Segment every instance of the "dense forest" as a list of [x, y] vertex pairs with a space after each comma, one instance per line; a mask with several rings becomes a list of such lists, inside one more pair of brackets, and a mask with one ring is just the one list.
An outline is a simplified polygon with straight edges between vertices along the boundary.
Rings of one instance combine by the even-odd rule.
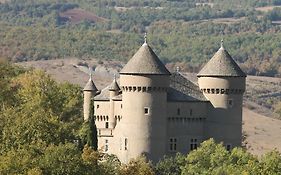
[[[0, 4], [0, 55], [16, 62], [20, 61], [50, 59], [73, 57], [83, 58], [110, 59], [125, 61], [129, 59], [143, 41], [143, 33], [148, 31], [148, 40], [159, 56], [167, 63], [181, 63], [183, 70], [196, 71], [212, 56], [219, 46], [221, 38], [224, 38], [226, 48], [247, 73], [252, 75], [281, 76], [281, 46], [280, 42], [281, 36], [281, 26], [278, 22], [281, 18], [280, 0], [245, 0], [241, 1], [221, 0], [155, 0], [151, 1], [133, 0], [87, 0], [83, 1], [73, 0], [56, 1], [52, 0], [40, 0], [36, 1], [30, 0], [23, 1], [19, 0], [7, 0]], [[270, 6], [274, 5], [277, 7], [267, 11], [258, 10], [257, 7]], [[96, 16], [99, 20], [88, 18], [86, 12]], [[73, 14], [73, 9], [84, 9], [78, 13]], [[73, 18], [79, 18], [80, 21], [73, 22]], [[71, 15], [65, 16], [67, 12]]]
[[202, 143], [200, 147], [187, 155], [178, 154], [174, 157], [164, 157], [157, 163], [152, 164], [143, 157], [131, 160], [129, 164], [121, 164], [119, 160], [113, 155], [108, 155], [96, 150], [95, 144], [90, 143], [88, 138], [86, 142], [81, 142], [88, 132], [84, 132], [85, 128], [82, 117], [82, 93], [79, 87], [66, 83], [60, 84], [56, 82], [43, 72], [32, 70], [27, 70], [13, 65], [5, 61], [1, 60], [0, 65], [0, 144], [0, 174], [7, 175], [15, 174], [38, 175], [59, 175], [63, 174], [76, 175], [89, 175], [93, 174], [110, 175], [153, 175], [204, 174], [209, 175], [218, 174], [255, 174], [259, 175], [270, 174], [280, 174], [281, 170], [281, 154], [276, 151], [272, 151], [259, 158], [246, 152], [243, 148], [235, 148], [231, 151], [227, 151], [223, 145], [215, 143], [212, 139]]

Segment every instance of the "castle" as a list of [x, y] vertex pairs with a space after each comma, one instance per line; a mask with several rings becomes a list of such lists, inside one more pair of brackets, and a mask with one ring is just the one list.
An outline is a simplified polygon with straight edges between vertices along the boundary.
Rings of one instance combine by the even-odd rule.
[[204, 140], [211, 138], [218, 142], [222, 142], [228, 150], [241, 145], [242, 131], [242, 108], [243, 94], [245, 90], [245, 81], [246, 75], [235, 62], [224, 47], [222, 42], [221, 47], [197, 75], [199, 87], [187, 79], [178, 71], [174, 73], [169, 72], [145, 40], [144, 44], [140, 48], [124, 67], [120, 72], [120, 84], [114, 79], [112, 83], [100, 92], [98, 91], [91, 78], [86, 85], [84, 89], [84, 120], [87, 120], [91, 114], [91, 109], [94, 109], [94, 117], [98, 133], [98, 147], [107, 153], [114, 154], [124, 163], [129, 162], [131, 158], [135, 158], [143, 154], [147, 156], [152, 161], [156, 162], [165, 155], [172, 155], [177, 152], [186, 153], [196, 148]]

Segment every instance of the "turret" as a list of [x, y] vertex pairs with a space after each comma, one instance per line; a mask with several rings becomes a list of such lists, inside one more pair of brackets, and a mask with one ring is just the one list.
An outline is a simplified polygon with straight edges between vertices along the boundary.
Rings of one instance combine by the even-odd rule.
[[99, 94], [100, 92], [96, 87], [92, 79], [92, 74], [90, 69], [90, 77], [88, 81], [83, 90], [84, 97], [83, 110], [84, 117], [84, 121], [87, 121], [89, 118], [92, 112], [91, 109], [92, 111], [92, 105], [91, 103], [92, 99], [94, 96]]
[[114, 79], [110, 86], [109, 87], [110, 104], [109, 122], [109, 128], [114, 128], [116, 125], [116, 120], [114, 116], [114, 97], [118, 96], [120, 92], [121, 91], [119, 86], [116, 80], [116, 75], [114, 75]]
[[243, 94], [245, 90], [245, 81], [246, 75], [235, 62], [227, 51], [224, 47], [222, 40], [220, 48], [206, 65], [202, 69], [198, 74], [198, 80], [199, 86], [205, 97], [209, 100], [211, 104], [208, 116], [206, 127], [206, 138], [212, 137], [219, 142], [224, 140], [226, 147], [241, 146], [242, 130], [242, 112]]
[[128, 162], [130, 158], [135, 158], [143, 154], [147, 156], [150, 160], [157, 161], [166, 153], [167, 139], [166, 141], [167, 117], [167, 90], [169, 86], [169, 79], [170, 73], [151, 48], [147, 43], [145, 38], [145, 42], [120, 72], [120, 84], [122, 91], [123, 115], [122, 122], [119, 123], [122, 131], [122, 135], [120, 139], [122, 146], [119, 157], [122, 162]]

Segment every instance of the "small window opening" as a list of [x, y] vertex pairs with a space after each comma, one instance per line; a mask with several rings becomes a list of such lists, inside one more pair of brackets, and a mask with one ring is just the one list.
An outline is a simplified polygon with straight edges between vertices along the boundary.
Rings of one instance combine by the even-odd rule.
[[144, 109], [144, 114], [147, 114], [145, 115], [149, 114], [149, 109], [150, 108], [146, 107]]
[[124, 145], [124, 150], [128, 150], [128, 140], [129, 139], [125, 138]]
[[178, 108], [177, 111], [177, 115], [180, 115], [180, 108]]
[[227, 144], [226, 146], [226, 150], [229, 151], [230, 151], [232, 147], [231, 144]]
[[176, 151], [177, 149], [177, 139], [175, 138], [170, 138], [169, 142], [170, 140], [170, 145], [169, 143], [170, 147], [170, 151]]
[[190, 142], [190, 149], [191, 151], [197, 149], [197, 139], [191, 139]]
[[96, 107], [98, 110], [99, 106], [99, 105], [97, 105]]
[[190, 108], [190, 116], [192, 116], [193, 112], [192, 108], [191, 110]]
[[228, 101], [228, 106], [231, 107], [233, 106], [233, 101], [234, 100], [230, 99]]
[[105, 128], [109, 128], [109, 123], [107, 121], [105, 124]]
[[105, 141], [105, 152], [107, 152], [109, 147], [107, 138]]

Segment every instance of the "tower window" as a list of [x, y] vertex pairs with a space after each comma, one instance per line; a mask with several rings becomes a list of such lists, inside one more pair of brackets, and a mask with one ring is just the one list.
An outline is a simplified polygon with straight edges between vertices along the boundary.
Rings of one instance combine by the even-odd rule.
[[191, 110], [190, 108], [190, 116], [192, 116], [193, 112], [192, 108]]
[[122, 104], [120, 106], [122, 110], [123, 105], [122, 107]]
[[169, 147], [170, 151], [176, 151], [177, 149], [177, 139], [175, 138], [170, 138], [169, 142], [170, 140]]
[[190, 149], [191, 151], [195, 149], [197, 149], [197, 139], [194, 139], [194, 138], [190, 140]]
[[180, 108], [178, 108], [177, 111], [177, 115], [180, 115]]
[[232, 147], [231, 144], [227, 144], [226, 146], [226, 150], [229, 151], [230, 151]]
[[124, 143], [124, 150], [128, 150], [128, 140], [129, 139], [125, 138]]
[[99, 106], [99, 105], [97, 105], [96, 107], [98, 110]]
[[233, 106], [233, 101], [234, 100], [230, 99], [228, 101], [228, 106], [231, 107]]
[[109, 123], [107, 121], [105, 124], [105, 128], [109, 128]]
[[120, 139], [119, 145], [120, 143], [119, 147], [120, 145], [120, 150], [122, 150], [122, 139], [120, 137]]
[[109, 147], [107, 138], [105, 141], [105, 152], [107, 152]]
[[149, 109], [150, 108], [146, 107], [144, 109], [144, 114], [148, 115], [149, 113]]

